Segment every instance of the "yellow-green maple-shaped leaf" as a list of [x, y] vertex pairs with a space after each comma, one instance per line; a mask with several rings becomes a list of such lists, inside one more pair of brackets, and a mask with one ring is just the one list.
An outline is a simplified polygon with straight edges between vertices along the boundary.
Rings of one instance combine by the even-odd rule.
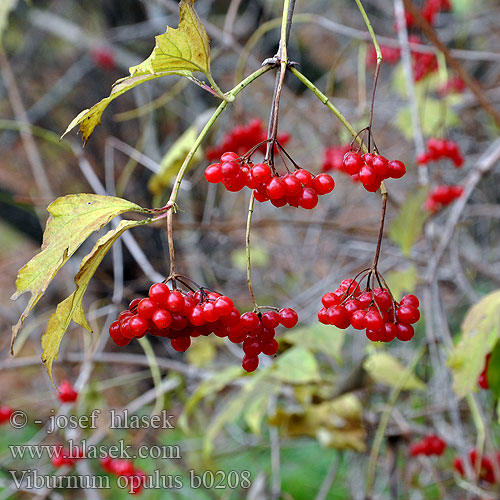
[[426, 387], [424, 383], [412, 373], [407, 373], [407, 368], [399, 361], [387, 352], [376, 352], [368, 357], [363, 363], [363, 367], [374, 381], [390, 386], [395, 387], [399, 386], [402, 380], [405, 379], [402, 386], [402, 390], [410, 390], [415, 389], [424, 391]]
[[479, 302], [470, 308], [463, 321], [461, 328], [462, 332], [460, 340], [454, 348], [448, 360], [448, 365], [452, 370], [454, 390], [458, 397], [463, 397], [475, 390], [477, 386], [477, 379], [484, 366], [484, 357], [492, 350], [500, 335], [500, 290], [496, 290], [482, 298]]
[[97, 231], [119, 214], [131, 211], [147, 213], [147, 210], [127, 200], [115, 197], [92, 194], [72, 194], [57, 199], [49, 205], [47, 209], [50, 215], [44, 233], [41, 251], [36, 255], [24, 266], [19, 271], [16, 283], [17, 291], [12, 297], [13, 301], [26, 292], [31, 292], [31, 297], [17, 324], [12, 329], [11, 349], [24, 320], [42, 296], [56, 274], [92, 232]]
[[42, 355], [42, 361], [45, 365], [48, 374], [52, 382], [52, 365], [58, 354], [61, 341], [69, 325], [71, 319], [88, 330], [92, 331], [85, 317], [82, 302], [83, 296], [93, 275], [104, 257], [118, 237], [130, 228], [150, 222], [151, 218], [139, 221], [122, 220], [115, 229], [111, 230], [98, 240], [90, 253], [81, 262], [79, 270], [74, 279], [76, 287], [75, 291], [56, 307], [56, 311], [50, 316], [46, 330], [41, 340], [43, 350]]
[[151, 55], [144, 61], [138, 65], [129, 68], [130, 76], [117, 80], [113, 86], [110, 95], [99, 102], [92, 107], [81, 112], [69, 125], [62, 137], [79, 124], [84, 145], [95, 128], [101, 123], [101, 117], [106, 108], [113, 100], [129, 90], [147, 81], [168, 75], [178, 75], [193, 79], [192, 71], [201, 71], [213, 82], [210, 72], [210, 40], [203, 25], [198, 18], [193, 7], [193, 0], [181, 0], [180, 6], [179, 27], [175, 29], [168, 26], [165, 33], [155, 37], [156, 43]]
[[156, 43], [152, 53], [144, 62], [130, 68], [131, 76], [150, 74], [160, 71], [199, 71], [208, 76], [210, 72], [210, 40], [203, 25], [197, 16], [193, 6], [194, 0], [181, 0], [180, 7], [179, 25], [177, 29], [168, 27], [165, 33], [155, 37]]

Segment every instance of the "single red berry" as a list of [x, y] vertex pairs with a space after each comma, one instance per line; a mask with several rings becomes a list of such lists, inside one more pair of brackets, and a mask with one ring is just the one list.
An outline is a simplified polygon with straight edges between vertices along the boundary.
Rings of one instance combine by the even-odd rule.
[[167, 300], [166, 309], [172, 312], [179, 312], [179, 313], [183, 312], [185, 304], [183, 294], [179, 291], [174, 289], [170, 294]]
[[116, 66], [115, 57], [113, 50], [109, 47], [102, 46], [94, 48], [91, 53], [91, 57], [95, 64], [100, 68], [105, 70], [110, 71], [114, 70]]
[[236, 161], [232, 160], [231, 161], [227, 161], [221, 164], [221, 172], [224, 181], [229, 180], [236, 179], [236, 178], [240, 172], [240, 167], [239, 165]]
[[8, 406], [4, 405], [0, 406], [0, 425], [5, 423], [9, 421], [10, 418], [14, 411], [14, 409]]
[[322, 307], [318, 312], [318, 321], [323, 324], [327, 325], [328, 323], [328, 312], [327, 314], [328, 309], [326, 307]]
[[350, 175], [358, 174], [359, 170], [365, 165], [361, 157], [358, 153], [352, 152], [348, 152], [344, 154], [343, 165], [343, 170]]
[[400, 304], [403, 305], [409, 305], [418, 308], [420, 304], [418, 299], [415, 295], [409, 294], [402, 297]]
[[331, 307], [331, 306], [340, 304], [341, 302], [341, 298], [337, 295], [331, 292], [327, 292], [329, 293], [324, 294], [322, 298], [322, 304], [327, 308]]
[[253, 179], [258, 183], [265, 183], [270, 179], [272, 174], [269, 165], [264, 163], [260, 163], [253, 166], [251, 170], [251, 174]]
[[173, 331], [179, 332], [183, 330], [188, 326], [188, 322], [187, 318], [179, 313], [172, 312], [171, 314], [172, 318], [172, 322], [170, 326], [171, 330], [175, 330]]
[[394, 323], [390, 322], [386, 322], [385, 324], [384, 322], [384, 327], [382, 328], [381, 341], [385, 342], [389, 342], [393, 341], [396, 337], [397, 333], [397, 327]]
[[335, 184], [334, 179], [328, 174], [323, 173], [318, 175], [313, 178], [312, 187], [318, 195], [324, 195], [329, 193], [334, 190]]
[[381, 341], [382, 333], [382, 329], [378, 330], [372, 330], [368, 328], [366, 330], [366, 336], [369, 340], [373, 342], [377, 342]]
[[233, 152], [226, 152], [222, 154], [220, 158], [221, 163], [228, 162], [228, 161], [237, 160], [239, 157], [237, 153]]
[[401, 324], [403, 323], [399, 323], [395, 326], [397, 326], [396, 337], [401, 341], [408, 341], [412, 339], [414, 335], [414, 329], [411, 325]]
[[247, 331], [243, 329], [243, 328], [239, 323], [237, 326], [229, 327], [228, 339], [232, 342], [235, 343], [240, 343], [244, 341], [247, 337]]
[[417, 322], [420, 318], [420, 314], [419, 310], [414, 307], [410, 305], [402, 305], [396, 310], [396, 315], [398, 322], [406, 324], [412, 324]]
[[152, 300], [148, 298], [144, 298], [138, 303], [137, 308], [137, 314], [142, 318], [147, 319], [151, 318], [154, 312], [158, 307], [157, 303]]
[[213, 302], [206, 302], [202, 304], [203, 316], [205, 322], [213, 322], [219, 319], [219, 315], [216, 310], [215, 305]]
[[489, 388], [489, 382], [487, 377], [487, 373], [488, 372], [484, 371], [479, 375], [477, 383], [480, 387], [485, 390], [488, 390]]
[[280, 323], [286, 328], [292, 328], [297, 324], [298, 320], [298, 316], [296, 312], [296, 311], [291, 308], [282, 308], [279, 312]]
[[262, 324], [265, 328], [272, 329], [276, 328], [280, 323], [280, 317], [278, 313], [274, 311], [268, 311], [264, 313], [263, 313], [261, 317], [261, 320]]
[[137, 306], [141, 299], [139, 298], [134, 298], [129, 304], [129, 311], [135, 313], [136, 311]]
[[258, 356], [262, 351], [261, 346], [261, 342], [255, 337], [248, 337], [244, 340], [243, 345], [243, 349], [245, 353], [249, 356]]
[[376, 183], [378, 179], [378, 177], [376, 173], [373, 168], [367, 165], [366, 165], [360, 169], [359, 174], [359, 178], [363, 184], [364, 185], [372, 185]]
[[293, 197], [299, 194], [302, 190], [302, 185], [300, 181], [295, 175], [287, 174], [281, 178], [282, 181], [285, 187], [285, 192], [287, 197]]
[[246, 312], [241, 315], [240, 320], [242, 326], [246, 331], [250, 331], [256, 329], [260, 321], [259, 318], [256, 313], [252, 312]]
[[293, 174], [297, 179], [301, 182], [302, 186], [307, 187], [311, 185], [313, 180], [312, 175], [310, 172], [304, 169], [301, 168], [296, 170]]
[[142, 317], [136, 315], [130, 319], [129, 327], [134, 336], [134, 337], [138, 338], [144, 335], [146, 332], [148, 328], [148, 321]]
[[251, 356], [245, 355], [243, 358], [242, 362], [242, 366], [244, 370], [248, 372], [252, 372], [256, 370], [258, 366], [259, 362], [259, 360], [258, 356]]
[[387, 290], [379, 288], [374, 289], [374, 299], [376, 303], [382, 311], [385, 311], [392, 307], [392, 300], [391, 296]]
[[299, 204], [302, 208], [307, 209], [311, 209], [315, 207], [318, 203], [318, 196], [315, 190], [306, 186], [299, 195]]
[[365, 321], [366, 312], [363, 310], [358, 310], [354, 311], [350, 318], [350, 320], [352, 327], [358, 330], [362, 330], [366, 328], [366, 319]]
[[237, 308], [234, 307], [229, 315], [226, 315], [221, 318], [223, 324], [229, 327], [233, 327], [239, 324], [240, 322], [240, 314]]
[[206, 180], [210, 183], [218, 183], [222, 182], [223, 178], [221, 167], [221, 164], [217, 163], [211, 165], [206, 168], [204, 173], [205, 177]]
[[402, 162], [398, 160], [394, 160], [389, 162], [389, 177], [397, 179], [402, 177], [404, 176], [406, 172], [406, 168], [403, 162]]
[[384, 325], [384, 323], [378, 311], [369, 310], [365, 315], [365, 319], [366, 327], [371, 330], [377, 331], [381, 329]]
[[222, 297], [217, 298], [215, 302], [215, 309], [218, 314], [220, 317], [229, 315], [232, 311], [234, 306], [233, 302], [229, 297], [225, 296], [220, 296]]
[[337, 305], [330, 307], [327, 311], [327, 316], [329, 324], [333, 325], [341, 329], [346, 329], [350, 324], [350, 320], [347, 312], [344, 306]]
[[165, 283], [155, 283], [150, 287], [148, 295], [151, 300], [161, 307], [166, 307], [167, 300], [170, 294], [170, 290]]
[[261, 344], [262, 352], [264, 354], [271, 356], [277, 353], [279, 346], [278, 342], [274, 339], [272, 339], [268, 341]]
[[168, 310], [162, 309], [158, 309], [153, 313], [152, 320], [153, 323], [158, 329], [163, 330], [167, 328], [171, 325], [172, 321], [172, 316]]
[[58, 395], [59, 400], [64, 403], [75, 402], [78, 397], [78, 393], [73, 387], [70, 381], [64, 380], [61, 384], [59, 389], [60, 391]]
[[113, 473], [118, 476], [129, 475], [133, 475], [135, 469], [132, 461], [124, 459], [119, 458], [112, 461], [112, 467]]
[[372, 160], [371, 165], [379, 178], [388, 178], [390, 170], [388, 160], [384, 156], [378, 155], [374, 155]]
[[190, 337], [187, 337], [181, 336], [171, 340], [171, 342], [172, 348], [178, 352], [183, 352], [187, 350], [190, 346], [191, 345], [191, 341]]
[[273, 177], [267, 184], [267, 194], [271, 200], [276, 200], [284, 197], [286, 193], [286, 189], [285, 185], [281, 179], [277, 177]]

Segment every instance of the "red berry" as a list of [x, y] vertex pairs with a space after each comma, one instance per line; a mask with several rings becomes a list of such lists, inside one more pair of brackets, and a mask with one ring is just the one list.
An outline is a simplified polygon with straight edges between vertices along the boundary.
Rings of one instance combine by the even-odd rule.
[[419, 302], [418, 298], [414, 295], [410, 294], [404, 296], [401, 300], [400, 304], [403, 305], [409, 305], [414, 307], [417, 308], [419, 307]]
[[233, 309], [234, 305], [232, 300], [228, 297], [224, 296], [220, 296], [222, 297], [217, 298], [215, 302], [215, 309], [218, 314], [220, 317], [229, 315]]
[[390, 170], [388, 160], [384, 156], [378, 155], [373, 155], [373, 158], [371, 164], [375, 172], [379, 178], [388, 178]]
[[274, 311], [268, 311], [264, 313], [263, 313], [261, 317], [261, 321], [264, 327], [269, 329], [273, 329], [277, 327], [280, 323], [280, 317], [278, 313]]
[[217, 183], [222, 182], [223, 178], [221, 167], [222, 166], [218, 163], [210, 165], [206, 168], [204, 174], [207, 181], [211, 183]]
[[343, 163], [343, 167], [344, 171], [350, 175], [358, 174], [359, 170], [364, 166], [364, 162], [358, 153], [352, 152], [347, 152], [344, 156]]
[[389, 176], [396, 179], [400, 178], [404, 176], [406, 172], [406, 168], [403, 162], [402, 162], [398, 160], [394, 160], [389, 162]]
[[333, 293], [329, 292], [325, 294], [324, 294], [322, 298], [322, 304], [327, 308], [331, 307], [331, 306], [340, 304], [341, 302], [341, 298], [337, 295]]
[[2, 405], [4, 406], [0, 406], [0, 425], [5, 423], [9, 421], [10, 418], [14, 411], [13, 408], [9, 407], [10, 406]]
[[253, 166], [251, 170], [251, 174], [253, 179], [258, 183], [266, 183], [271, 177], [271, 169], [266, 163], [260, 163]]
[[406, 324], [411, 324], [416, 323], [420, 319], [420, 315], [419, 310], [412, 306], [408, 305], [402, 305], [396, 310], [396, 315], [398, 322]]
[[151, 318], [154, 312], [158, 307], [157, 303], [152, 300], [148, 298], [140, 300], [137, 307], [137, 314], [142, 318], [147, 319]]
[[171, 292], [167, 300], [166, 309], [172, 312], [179, 312], [179, 313], [183, 312], [185, 304], [183, 295], [180, 291], [176, 290]]
[[190, 346], [191, 345], [191, 341], [190, 337], [187, 337], [181, 336], [171, 340], [171, 344], [173, 349], [179, 352], [183, 352], [187, 350]]
[[488, 372], [484, 371], [479, 375], [477, 383], [480, 387], [485, 390], [488, 390], [489, 388], [489, 382], [487, 377], [487, 373]]
[[328, 323], [328, 312], [327, 314], [328, 309], [326, 307], [322, 307], [318, 312], [318, 321], [323, 324], [327, 325]]
[[222, 154], [220, 158], [221, 163], [228, 162], [233, 160], [237, 160], [239, 157], [237, 153], [233, 152], [226, 152]]
[[162, 283], [155, 283], [150, 287], [149, 292], [149, 298], [154, 302], [161, 307], [166, 307], [167, 300], [170, 294], [170, 290], [166, 284]]
[[376, 183], [378, 179], [378, 177], [376, 173], [372, 167], [365, 165], [359, 172], [359, 177], [363, 185], [372, 185]]
[[358, 330], [362, 330], [366, 328], [366, 319], [365, 321], [366, 312], [363, 310], [357, 310], [351, 315], [350, 320], [352, 327]]
[[389, 342], [393, 341], [396, 337], [397, 333], [397, 327], [394, 323], [390, 322], [385, 322], [383, 329], [382, 327], [381, 341], [385, 342]]
[[246, 312], [241, 315], [240, 320], [242, 326], [246, 331], [250, 331], [256, 329], [260, 321], [256, 313], [252, 312]]
[[302, 208], [307, 209], [311, 209], [315, 207], [318, 203], [318, 196], [315, 190], [306, 186], [302, 191], [299, 196], [299, 204]]
[[139, 298], [134, 298], [129, 304], [129, 311], [133, 312], [135, 313], [137, 306], [141, 299]]
[[153, 323], [158, 329], [163, 330], [167, 328], [171, 325], [172, 321], [172, 316], [168, 310], [162, 309], [158, 309], [153, 313], [152, 320]]
[[243, 349], [246, 355], [251, 356], [258, 356], [261, 352], [261, 342], [255, 337], [248, 337], [244, 340], [243, 345]]
[[408, 341], [412, 339], [414, 335], [414, 329], [411, 325], [401, 324], [403, 323], [399, 323], [395, 326], [397, 326], [396, 337], [401, 341]]
[[323, 173], [318, 175], [313, 178], [312, 187], [318, 195], [324, 195], [331, 192], [335, 188], [335, 183], [332, 177], [327, 174]]
[[307, 187], [311, 185], [313, 180], [312, 175], [310, 172], [304, 169], [298, 169], [292, 174], [301, 182], [302, 186]]
[[148, 328], [148, 321], [142, 317], [138, 316], [133, 316], [130, 320], [129, 326], [131, 331], [133, 334], [133, 336], [137, 338], [143, 336], [146, 332]]
[[280, 323], [286, 328], [292, 328], [297, 324], [298, 320], [298, 316], [296, 312], [296, 311], [291, 308], [282, 308], [279, 312]]
[[258, 356], [251, 356], [245, 355], [243, 358], [242, 362], [242, 366], [244, 370], [248, 372], [252, 372], [256, 370], [258, 366], [259, 362], [259, 360]]
[[288, 174], [280, 178], [285, 186], [285, 191], [286, 195], [292, 197], [298, 195], [302, 190], [302, 184], [296, 176]]
[[239, 324], [240, 322], [240, 315], [239, 311], [235, 308], [233, 308], [230, 314], [226, 315], [221, 318], [223, 324], [229, 327], [233, 327]]
[[343, 306], [339, 305], [330, 307], [327, 311], [327, 316], [329, 324], [336, 326], [338, 328], [343, 329], [347, 328], [350, 324], [350, 320], [346, 310]]
[[366, 330], [366, 337], [371, 341], [376, 342], [381, 341], [382, 336], [382, 332], [380, 328], [380, 330], [372, 330], [368, 328]]
[[206, 302], [202, 304], [203, 316], [205, 322], [213, 322], [219, 319], [219, 315], [216, 310], [213, 302]]
[[366, 313], [365, 318], [366, 327], [371, 330], [377, 331], [381, 329], [384, 325], [384, 323], [378, 311], [376, 311], [371, 310]]
[[267, 184], [267, 194], [271, 200], [276, 200], [284, 197], [286, 193], [285, 185], [279, 177], [273, 177]]
[[60, 391], [58, 395], [59, 400], [64, 403], [73, 402], [78, 398], [78, 393], [74, 389], [70, 381], [64, 380], [61, 384], [59, 389]]
[[264, 354], [271, 356], [277, 353], [279, 347], [278, 343], [275, 339], [271, 339], [261, 344], [262, 352]]

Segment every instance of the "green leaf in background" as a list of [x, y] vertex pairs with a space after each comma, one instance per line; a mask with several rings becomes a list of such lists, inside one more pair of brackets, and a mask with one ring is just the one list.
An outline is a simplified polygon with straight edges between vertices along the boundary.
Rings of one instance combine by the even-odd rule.
[[402, 387], [403, 390], [425, 390], [426, 386], [422, 381], [413, 374], [407, 374], [407, 370], [404, 365], [390, 354], [386, 352], [376, 352], [367, 357], [362, 366], [374, 381], [393, 387], [398, 387], [403, 376], [407, 377], [406, 381]]
[[287, 342], [310, 350], [324, 353], [335, 359], [338, 363], [342, 363], [341, 351], [346, 335], [345, 331], [339, 329], [333, 326], [317, 323], [312, 325], [299, 328], [286, 333], [282, 338]]
[[209, 337], [201, 336], [192, 343], [189, 349], [185, 354], [187, 360], [192, 366], [202, 367], [208, 365], [215, 359], [217, 352], [216, 344], [221, 340], [219, 337]]
[[269, 406], [270, 398], [278, 393], [280, 388], [278, 384], [265, 381], [259, 384], [259, 392], [257, 396], [250, 401], [244, 413], [244, 418], [250, 429], [254, 434], [259, 435], [261, 434], [261, 427], [263, 419], [267, 413]]
[[210, 72], [210, 41], [203, 25], [198, 18], [193, 7], [194, 0], [181, 0], [180, 6], [179, 27], [175, 29], [168, 26], [165, 33], [156, 37], [156, 44], [150, 56], [140, 64], [129, 68], [130, 76], [117, 80], [113, 86], [111, 93], [107, 98], [103, 99], [91, 108], [83, 111], [70, 123], [63, 136], [79, 124], [84, 145], [95, 128], [100, 124], [102, 114], [110, 103], [116, 98], [131, 89], [147, 81], [168, 75], [178, 75], [193, 79], [192, 71], [202, 71], [213, 84]]
[[395, 300], [399, 301], [404, 294], [414, 293], [418, 280], [418, 270], [416, 266], [412, 264], [406, 269], [397, 271], [393, 270], [386, 273], [385, 278], [393, 295]]
[[184, 410], [179, 419], [178, 422], [181, 428], [187, 433], [189, 429], [188, 418], [200, 401], [206, 397], [219, 391], [242, 376], [243, 372], [241, 366], [232, 365], [218, 371], [201, 383], [187, 402], [184, 407]]
[[491, 356], [489, 360], [487, 372], [487, 378], [490, 389], [497, 399], [500, 399], [500, 343], [498, 340], [491, 352]]
[[500, 332], [500, 289], [487, 295], [470, 308], [462, 324], [460, 340], [453, 350], [448, 360], [448, 366], [452, 369], [453, 379], [453, 388], [458, 397], [463, 397], [477, 389], [477, 378], [483, 369], [485, 356], [491, 351], [497, 342]]
[[60, 268], [64, 265], [91, 233], [100, 229], [118, 215], [130, 211], [145, 213], [148, 211], [129, 201], [120, 198], [91, 194], [73, 194], [59, 198], [48, 206], [49, 218], [47, 222], [40, 253], [36, 255], [24, 266], [19, 271], [16, 283], [17, 291], [12, 297], [13, 301], [22, 294], [29, 291], [32, 295], [18, 322], [12, 329], [12, 347], [23, 322], [40, 299]]
[[427, 195], [427, 189], [421, 189], [417, 191], [409, 193], [396, 218], [392, 223], [389, 229], [389, 236], [391, 240], [400, 246], [402, 252], [405, 256], [409, 256], [413, 245], [422, 233], [424, 224], [429, 214], [423, 209], [423, 204]]
[[[266, 247], [258, 242], [252, 243], [251, 251], [252, 267], [265, 267], [269, 265], [270, 261], [270, 256], [268, 251]], [[234, 266], [239, 269], [246, 270], [247, 266], [247, 257], [245, 247], [240, 249], [236, 249], [231, 252], [231, 260]]]
[[2, 0], [0, 3], [0, 48], [2, 44], [2, 39], [3, 33], [8, 23], [8, 18], [11, 11], [14, 10], [19, 0]]
[[288, 350], [280, 356], [275, 364], [271, 373], [277, 379], [283, 382], [295, 384], [302, 384], [320, 381], [319, 367], [315, 357], [307, 348], [297, 346]]
[[43, 351], [42, 356], [42, 361], [45, 365], [48, 374], [53, 384], [52, 369], [53, 361], [57, 358], [61, 341], [72, 319], [78, 324], [90, 331], [92, 330], [86, 319], [82, 304], [83, 296], [91, 279], [102, 260], [119, 236], [132, 227], [148, 223], [148, 220], [136, 221], [122, 220], [116, 228], [110, 231], [97, 241], [93, 249], [82, 261], [74, 280], [76, 287], [75, 291], [56, 307], [56, 311], [50, 316], [46, 330], [41, 339]]

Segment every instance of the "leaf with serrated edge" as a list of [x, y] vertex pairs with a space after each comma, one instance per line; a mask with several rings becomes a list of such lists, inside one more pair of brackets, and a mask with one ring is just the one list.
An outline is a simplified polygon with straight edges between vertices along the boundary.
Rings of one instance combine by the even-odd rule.
[[492, 350], [500, 335], [500, 290], [496, 290], [482, 298], [479, 302], [471, 307], [465, 317], [461, 327], [462, 333], [459, 341], [452, 351], [447, 364], [451, 368], [453, 376], [453, 389], [458, 397], [463, 397], [477, 389], [477, 378], [483, 369], [485, 356]]
[[413, 245], [421, 234], [423, 230], [423, 226], [428, 214], [423, 208], [423, 204], [427, 194], [427, 189], [421, 189], [408, 195], [401, 209], [396, 218], [392, 223], [389, 230], [389, 237], [401, 247], [401, 251], [405, 256], [409, 256]]
[[193, 7], [193, 0], [182, 0], [180, 6], [179, 27], [175, 29], [168, 26], [165, 33], [155, 37], [156, 43], [151, 55], [144, 61], [138, 65], [129, 68], [130, 75], [115, 82], [110, 95], [99, 102], [92, 107], [81, 112], [68, 126], [62, 137], [77, 125], [80, 125], [84, 145], [95, 128], [100, 124], [103, 112], [114, 99], [131, 89], [147, 81], [168, 75], [178, 75], [193, 79], [192, 71], [199, 71], [208, 76], [210, 75], [210, 40], [203, 25], [198, 18]]
[[[386, 352], [377, 352], [369, 356], [363, 363], [363, 367], [373, 380], [379, 383], [394, 387], [399, 386], [402, 377], [406, 375], [406, 367], [390, 354]], [[425, 384], [413, 374], [409, 374], [402, 388], [404, 390], [425, 390]]]
[[109, 231], [97, 241], [93, 249], [81, 262], [79, 270], [74, 279], [76, 288], [73, 293], [57, 306], [56, 311], [50, 316], [46, 330], [41, 340], [43, 350], [42, 355], [42, 361], [45, 365], [48, 374], [53, 384], [52, 371], [52, 365], [58, 354], [61, 341], [72, 319], [78, 324], [91, 331], [85, 316], [82, 305], [82, 299], [90, 280], [106, 254], [120, 235], [130, 228], [149, 223], [151, 219], [139, 221], [122, 220], [115, 229]]
[[17, 291], [12, 297], [13, 301], [26, 292], [31, 292], [31, 297], [17, 324], [12, 329], [12, 346], [23, 322], [44, 293], [48, 286], [59, 270], [75, 252], [91, 233], [100, 229], [118, 215], [130, 211], [145, 213], [147, 210], [127, 200], [115, 197], [92, 194], [73, 194], [59, 198], [49, 205], [47, 209], [50, 215], [45, 228], [41, 251], [19, 270], [16, 283]]

